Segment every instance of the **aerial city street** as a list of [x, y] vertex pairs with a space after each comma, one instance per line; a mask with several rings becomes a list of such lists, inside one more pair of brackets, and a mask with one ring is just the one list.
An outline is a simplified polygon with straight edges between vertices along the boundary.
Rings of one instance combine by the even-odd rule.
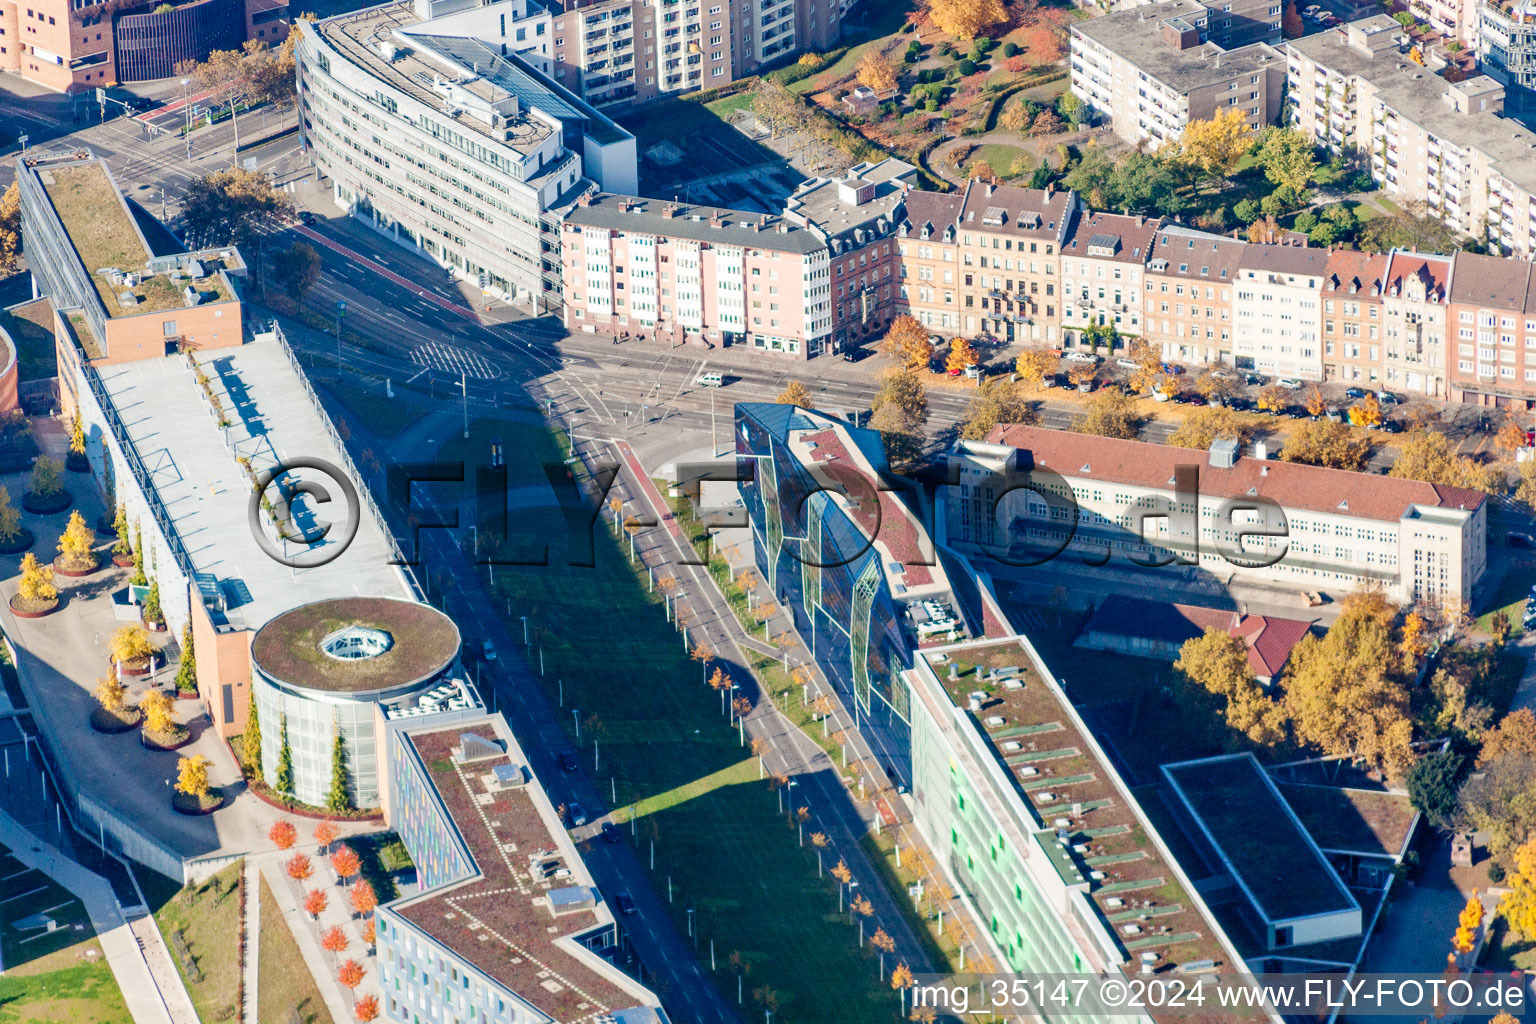
[[1516, 1024], [1536, 989], [1536, 404], [1536, 8], [1525, 0], [428, 0], [0, 0], [0, 1021], [64, 1024], [844, 1024], [911, 1021], [1473, 1021]]

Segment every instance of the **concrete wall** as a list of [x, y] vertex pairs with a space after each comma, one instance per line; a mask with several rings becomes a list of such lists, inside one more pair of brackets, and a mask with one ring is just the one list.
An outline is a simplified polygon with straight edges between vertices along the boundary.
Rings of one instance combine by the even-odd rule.
[[106, 357], [91, 361], [93, 365], [108, 365], [165, 356], [167, 343], [183, 342], [188, 346], [199, 350], [234, 347], [243, 344], [242, 305], [237, 299], [196, 306], [110, 319], [106, 323]]

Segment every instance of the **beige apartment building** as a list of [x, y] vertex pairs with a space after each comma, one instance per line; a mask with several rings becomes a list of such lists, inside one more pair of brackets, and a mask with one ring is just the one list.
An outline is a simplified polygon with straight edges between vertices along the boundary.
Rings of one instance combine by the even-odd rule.
[[964, 325], [961, 332], [971, 336], [986, 335], [1002, 340], [1060, 345], [1061, 276], [1058, 272], [1061, 247], [1083, 205], [1076, 193], [1048, 188], [1042, 190], [984, 183], [972, 179], [964, 191], [957, 227], [960, 239], [960, 278]]
[[1094, 332], [1089, 328], [1112, 328], [1125, 339], [1142, 335], [1141, 285], [1153, 238], [1161, 222], [1140, 216], [1129, 216], [1085, 211], [1073, 221], [1073, 229], [1062, 244], [1061, 272], [1063, 288], [1061, 321], [1063, 346], [1093, 347]]
[[1239, 258], [1238, 280], [1233, 292], [1233, 356], [1236, 367], [1294, 379], [1322, 381], [1321, 292], [1329, 251], [1297, 245], [1247, 245]]
[[[1161, 571], [1202, 572], [1228, 586], [1247, 582], [1323, 591], [1335, 597], [1368, 586], [1380, 586], [1396, 601], [1437, 607], [1468, 603], [1486, 568], [1486, 506], [1482, 492], [1239, 455], [1235, 442], [1218, 442], [1209, 453], [1022, 425], [996, 426], [983, 443], [961, 442], [948, 456], [958, 484], [945, 489], [947, 543], [961, 550], [1017, 558], [1044, 550], [1117, 567], [1170, 565]], [[1197, 473], [1198, 499], [1178, 493], [1172, 483], [1180, 469]], [[1275, 536], [1239, 538], [1238, 531], [1262, 526], [1278, 532]], [[978, 501], [978, 490], [1005, 490], [1001, 501]], [[1062, 498], [1077, 504], [1075, 521]]]
[[1248, 243], [1172, 225], [1160, 228], [1154, 236], [1145, 273], [1143, 313], [1144, 335], [1150, 342], [1159, 345], [1165, 360], [1208, 364], [1232, 362], [1232, 290], [1237, 279], [1241, 255]]
[[1389, 257], [1383, 291], [1384, 353], [1384, 376], [1389, 390], [1400, 390], [1435, 398], [1445, 398], [1446, 333], [1453, 260], [1447, 257], [1395, 251]]
[[1228, 50], [1211, 39], [1211, 10], [1196, 0], [1171, 0], [1116, 12], [1072, 25], [1070, 40], [1071, 91], [1099, 115], [1108, 119], [1114, 133], [1129, 143], [1154, 148], [1180, 137], [1187, 122], [1211, 119], [1218, 112], [1241, 109], [1255, 130], [1279, 118], [1286, 66], [1283, 54], [1266, 42], [1253, 42]]
[[1421, 201], [1448, 226], [1487, 244], [1496, 252], [1528, 258], [1536, 254], [1536, 159], [1536, 134], [1503, 114], [1504, 88], [1484, 74], [1453, 84], [1410, 60], [1401, 26], [1383, 14], [1331, 31], [1288, 41], [1288, 92], [1292, 125], [1333, 152], [1352, 146], [1369, 154], [1372, 174], [1397, 201]]
[[1452, 281], [1450, 313], [1455, 347], [1447, 361], [1449, 396], [1454, 400], [1509, 410], [1529, 410], [1536, 406], [1536, 277], [1529, 262], [1460, 252], [1456, 258], [1456, 272]]
[[975, 282], [975, 268], [961, 268], [958, 223], [963, 197], [957, 194], [912, 191], [906, 197], [905, 219], [898, 229], [899, 285], [895, 302], [896, 312], [910, 314], [931, 330], [946, 335], [960, 331], [965, 319], [961, 306]]
[[1388, 255], [1341, 249], [1329, 252], [1322, 292], [1323, 314], [1323, 354], [1325, 379], [1376, 389], [1384, 388], [1383, 294], [1388, 262]]

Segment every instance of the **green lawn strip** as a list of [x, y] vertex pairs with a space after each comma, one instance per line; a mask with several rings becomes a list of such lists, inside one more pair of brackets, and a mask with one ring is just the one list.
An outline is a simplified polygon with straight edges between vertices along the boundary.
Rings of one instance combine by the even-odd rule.
[[88, 963], [57, 964], [44, 971], [35, 971], [36, 963], [6, 970], [0, 977], [0, 1021], [4, 1024], [117, 1024], [130, 1021], [131, 1016], [96, 939], [92, 938], [76, 945], [68, 952], [82, 956], [87, 949], [94, 951], [95, 961]]
[[1497, 588], [1488, 600], [1488, 610], [1476, 618], [1474, 626], [1480, 632], [1490, 635], [1493, 631], [1492, 619], [1495, 614], [1502, 612], [1507, 616], [1511, 629], [1511, 638], [1524, 634], [1523, 614], [1531, 592], [1531, 579], [1519, 571], [1506, 571]]
[[423, 410], [418, 406], [401, 400], [387, 398], [383, 388], [375, 389], [361, 387], [354, 384], [326, 383], [323, 387], [332, 394], [373, 433], [386, 438], [395, 436], [422, 416]]
[[[290, 1015], [297, 1007], [301, 1024], [335, 1024], [265, 878], [260, 880], [260, 928], [258, 956], [258, 1019], [264, 1024], [290, 1021]], [[326, 965], [315, 965], [320, 969], [327, 969]]]
[[399, 892], [394, 880], [394, 875], [413, 866], [408, 853], [394, 831], [358, 836], [349, 839], [348, 843], [358, 854], [361, 866], [360, 876], [369, 882], [381, 904], [398, 897]]
[[[894, 840], [890, 833], [867, 833], [860, 837], [860, 844], [866, 856], [879, 872], [886, 889], [897, 897], [894, 901], [901, 911], [911, 931], [922, 944], [933, 965], [944, 965], [951, 973], [959, 970], [959, 945], [948, 931], [940, 931], [940, 918], [928, 909], [919, 910], [907, 896], [911, 886], [917, 884], [922, 877], [914, 868], [910, 848], [906, 852], [903, 866], [897, 867]], [[942, 922], [947, 930], [954, 922], [950, 919]]]
[[1025, 174], [1035, 166], [1035, 161], [1024, 149], [1009, 145], [992, 143], [980, 146], [966, 159], [966, 166], [969, 167], [979, 162], [986, 162], [998, 175], [1006, 177], [1011, 175], [1014, 162], [1022, 156], [1025, 160]]
[[[244, 861], [238, 861], [203, 882], [187, 886], [157, 910], [154, 916], [199, 1015], [205, 1021], [234, 1020], [238, 1015], [240, 898], [238, 889], [244, 867]], [[179, 930], [193, 964], [193, 970], [189, 970], [178, 949], [176, 934]]]
[[[753, 966], [743, 985], [752, 1015], [764, 1011], [750, 999], [754, 989], [774, 991], [782, 1020], [838, 1022], [873, 1019], [894, 1012], [894, 999], [857, 943], [857, 933], [836, 911], [836, 891], [828, 878], [817, 878], [814, 853], [779, 809], [779, 797], [757, 774], [713, 692], [702, 685], [700, 664], [690, 661], [681, 636], [666, 622], [659, 593], [647, 593], [645, 575], [628, 564], [609, 530], [594, 528], [595, 567], [566, 566], [568, 551], [552, 544], [549, 567], [497, 566], [494, 587], [504, 599], [494, 602], [517, 636], [525, 613], [535, 633], [531, 663], [537, 668], [541, 648], [546, 672], [539, 681], [552, 701], [564, 697], [559, 720], [573, 738], [580, 719], [583, 759], [592, 758], [594, 737], [599, 745], [594, 779], [600, 792], [617, 793], [614, 804], [644, 809], [633, 825], [643, 864], [650, 864], [650, 840], [656, 839], [653, 884], [665, 900], [669, 877], [674, 891], [670, 910], [681, 932], [687, 933], [687, 907], [694, 907], [701, 960], [707, 964], [710, 938], [715, 942], [718, 984], [733, 999], [736, 987], [727, 962], [733, 950]], [[518, 529], [552, 537], [564, 534], [545, 509], [533, 510], [518, 523]], [[557, 450], [550, 437], [509, 423], [521, 450], [541, 454]]]
[[750, 89], [731, 96], [705, 104], [705, 107], [723, 121], [729, 120], [729, 115], [737, 111], [750, 109], [753, 97]]

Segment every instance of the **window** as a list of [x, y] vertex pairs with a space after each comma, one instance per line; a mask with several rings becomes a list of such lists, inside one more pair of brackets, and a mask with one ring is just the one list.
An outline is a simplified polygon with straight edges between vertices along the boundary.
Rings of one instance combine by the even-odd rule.
[[162, 322], [163, 334], [164, 337], [174, 337], [177, 333], [177, 321], [173, 320], [167, 320]]

